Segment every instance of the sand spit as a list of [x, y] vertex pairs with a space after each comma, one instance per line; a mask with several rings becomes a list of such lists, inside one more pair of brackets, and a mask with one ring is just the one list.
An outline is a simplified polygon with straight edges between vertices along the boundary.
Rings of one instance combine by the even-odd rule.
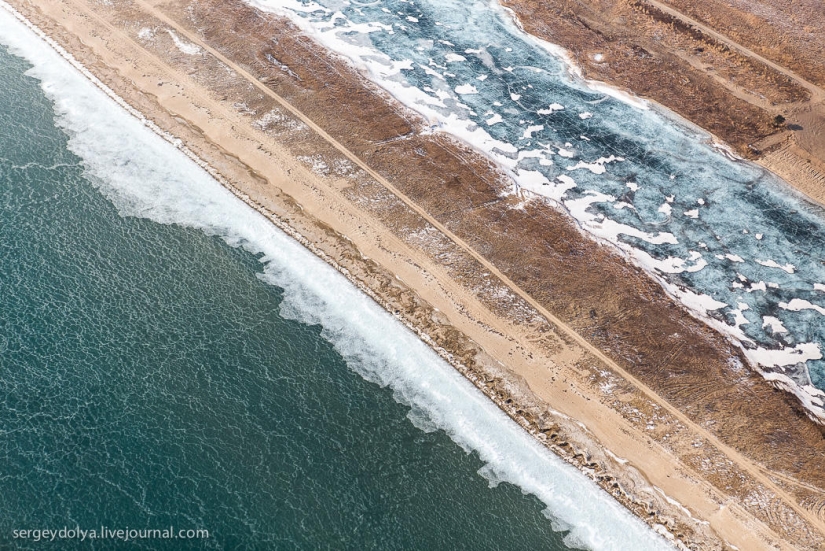
[[[125, 1], [43, 0], [34, 3], [15, 1], [14, 6], [70, 52], [102, 82], [208, 166], [226, 186], [333, 265], [412, 328], [532, 434], [589, 475], [646, 522], [693, 549], [822, 548], [825, 475], [820, 459], [825, 451], [822, 429], [808, 420], [791, 395], [776, 391], [744, 367], [738, 351], [671, 301], [657, 284], [611, 252], [583, 236], [567, 217], [543, 203], [501, 194], [510, 185], [493, 164], [465, 147], [437, 135], [421, 135], [424, 123], [365, 81], [349, 66], [324, 52], [285, 21], [232, 1], [154, 3]], [[523, 255], [527, 249], [544, 251], [544, 255]]]

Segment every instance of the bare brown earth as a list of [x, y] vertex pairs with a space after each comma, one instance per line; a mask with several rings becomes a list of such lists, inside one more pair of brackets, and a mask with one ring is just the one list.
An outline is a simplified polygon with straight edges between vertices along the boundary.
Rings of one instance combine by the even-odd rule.
[[[577, 466], [651, 525], [663, 527], [691, 549], [793, 549], [825, 549], [825, 435], [790, 395], [774, 389], [747, 369], [738, 349], [679, 308], [658, 285], [614, 253], [585, 237], [567, 216], [544, 203], [501, 194], [510, 185], [493, 164], [464, 146], [438, 135], [422, 135], [423, 121], [368, 84], [344, 62], [326, 53], [284, 20], [252, 10], [237, 0], [146, 2], [139, 0], [15, 0], [15, 6], [73, 54], [99, 78], [162, 129], [178, 137], [225, 185], [336, 267], [419, 334], [540, 441]], [[806, 92], [776, 76], [775, 101], [795, 101]], [[201, 50], [189, 56], [175, 47], [171, 33]], [[751, 132], [764, 127], [760, 111], [753, 111]], [[656, 487], [691, 511], [667, 501]]]
[[714, 28], [765, 57], [796, 72], [811, 82], [825, 87], [825, 8], [820, 0], [703, 0], [698, 2], [694, 0], [664, 0], [665, 3]]
[[[503, 4], [513, 10], [528, 32], [567, 49], [588, 78], [605, 81], [662, 104], [734, 147], [741, 155], [756, 160], [820, 203], [825, 203], [825, 56], [825, 9], [819, 0], [544, 0], [502, 0]], [[786, 122], [776, 122], [777, 115]]]

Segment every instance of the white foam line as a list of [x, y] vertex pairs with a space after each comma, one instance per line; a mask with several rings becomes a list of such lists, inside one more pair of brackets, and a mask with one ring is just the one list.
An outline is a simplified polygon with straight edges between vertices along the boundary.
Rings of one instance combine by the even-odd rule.
[[293, 240], [216, 181], [202, 167], [181, 154], [168, 137], [102, 85], [66, 53], [0, 0], [0, 41], [35, 67], [27, 73], [41, 80], [43, 90], [54, 103], [57, 124], [68, 131], [68, 147], [83, 160], [87, 175], [114, 204], [122, 215], [145, 217], [160, 223], [182, 225], [218, 235], [231, 244], [262, 255], [263, 269], [262, 279], [286, 290], [281, 314], [309, 323], [321, 323], [324, 335], [346, 359], [351, 368], [369, 380], [392, 388], [399, 401], [412, 406], [413, 417], [443, 430], [464, 449], [475, 451], [486, 465], [480, 472], [493, 482], [508, 481], [543, 500], [550, 515], [569, 528], [568, 543], [595, 549], [668, 549], [667, 543], [576, 469], [557, 458], [521, 428], [407, 328], [347, 281], [342, 275]]

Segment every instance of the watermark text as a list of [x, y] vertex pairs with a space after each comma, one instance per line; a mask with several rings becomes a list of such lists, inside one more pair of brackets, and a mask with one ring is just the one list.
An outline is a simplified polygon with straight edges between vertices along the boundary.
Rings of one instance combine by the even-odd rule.
[[106, 526], [102, 526], [92, 529], [83, 529], [79, 527], [63, 527], [59, 529], [12, 529], [12, 538], [16, 540], [30, 540], [35, 542], [46, 541], [53, 542], [59, 540], [76, 540], [80, 541], [95, 540], [112, 540], [131, 541], [151, 539], [209, 539], [209, 531], [205, 529], [178, 529], [172, 526], [161, 528], [149, 528], [137, 529], [128, 527], [124, 529], [111, 528]]

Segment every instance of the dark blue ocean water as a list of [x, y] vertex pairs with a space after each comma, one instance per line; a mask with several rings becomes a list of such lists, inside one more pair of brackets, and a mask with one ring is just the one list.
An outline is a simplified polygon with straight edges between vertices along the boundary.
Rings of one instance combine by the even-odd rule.
[[[209, 539], [183, 541], [143, 540], [128, 546], [149, 549], [566, 549], [564, 527], [583, 519], [577, 529], [604, 548], [626, 548], [628, 540], [653, 547], [648, 531], [576, 472], [550, 457], [541, 480], [529, 488], [544, 488], [543, 501], [502, 480], [510, 472], [530, 472], [528, 461], [506, 468], [493, 452], [474, 453], [499, 437], [507, 443], [505, 453], [538, 457], [524, 434], [489, 404], [446, 375], [439, 393], [453, 397], [456, 419], [466, 403], [476, 403], [493, 421], [482, 422], [495, 436], [478, 437], [449, 428], [415, 398], [417, 379], [428, 381], [422, 353], [413, 344], [385, 356], [363, 353], [365, 344], [312, 312], [336, 306], [283, 290], [294, 286], [289, 274], [301, 273], [307, 285], [332, 276], [308, 260], [285, 269], [290, 245], [254, 248], [241, 234], [233, 236], [220, 221], [206, 229], [175, 209], [163, 210], [164, 194], [190, 180], [165, 173], [180, 155], [170, 147], [162, 155], [123, 139], [137, 122], [100, 115], [105, 106], [95, 93], [58, 78], [42, 82], [23, 74], [31, 65], [0, 47], [0, 548], [113, 548], [116, 541], [39, 543], [13, 538], [13, 530], [74, 527], [207, 529]], [[343, 306], [355, 326], [361, 322], [391, 343], [418, 342], [392, 324], [372, 322], [372, 313], [352, 302]], [[174, 199], [197, 215], [229, 216], [220, 205], [184, 189]], [[410, 359], [421, 374], [402, 385], [385, 374]], [[589, 524], [590, 515], [613, 526], [610, 530]], [[157, 201], [152, 213], [140, 193]], [[115, 189], [134, 183], [133, 196]], [[335, 294], [344, 297], [356, 291], [341, 287]], [[564, 487], [568, 476], [577, 491]]]

